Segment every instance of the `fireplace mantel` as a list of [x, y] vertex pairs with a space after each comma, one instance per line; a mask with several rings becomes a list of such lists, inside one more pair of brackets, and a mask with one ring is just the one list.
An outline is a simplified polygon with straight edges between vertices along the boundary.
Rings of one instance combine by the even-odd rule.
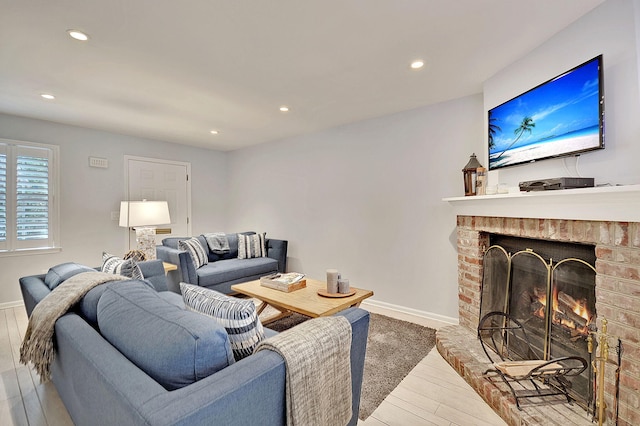
[[443, 198], [454, 208], [456, 215], [502, 217], [584, 220], [630, 222], [640, 222], [640, 185], [615, 186], [561, 190], [526, 192], [477, 196]]

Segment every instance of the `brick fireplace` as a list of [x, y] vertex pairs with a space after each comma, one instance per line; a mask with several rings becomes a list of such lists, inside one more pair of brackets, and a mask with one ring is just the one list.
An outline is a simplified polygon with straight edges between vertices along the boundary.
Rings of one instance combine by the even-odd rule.
[[[555, 406], [551, 409], [518, 412], [508, 393], [487, 384], [487, 380], [482, 377], [484, 354], [479, 353], [475, 333], [479, 321], [480, 297], [483, 268], [482, 262], [484, 249], [489, 247], [489, 234], [498, 234], [554, 241], [594, 244], [596, 256], [596, 307], [599, 329], [602, 317], [608, 320], [610, 334], [620, 337], [623, 349], [619, 382], [618, 425], [640, 425], [640, 222], [567, 219], [524, 218], [494, 215], [457, 214], [459, 326], [448, 327], [439, 332], [437, 345], [440, 352], [447, 360], [510, 425], [536, 424], [589, 424], [590, 416], [574, 407], [567, 413]], [[616, 406], [614, 402], [615, 388], [614, 365], [609, 365], [607, 371], [605, 389], [608, 417], [611, 422]], [[610, 354], [610, 359], [617, 361], [617, 354]], [[631, 203], [638, 203], [636, 193]], [[474, 341], [468, 347], [464, 346], [470, 339]]]

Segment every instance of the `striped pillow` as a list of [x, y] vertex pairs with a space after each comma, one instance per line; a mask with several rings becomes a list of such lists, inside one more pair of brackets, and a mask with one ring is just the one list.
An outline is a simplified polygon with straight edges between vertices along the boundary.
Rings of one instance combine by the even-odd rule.
[[259, 234], [254, 234], [250, 235], [238, 234], [238, 259], [242, 259], [264, 257], [267, 255], [265, 241], [266, 233]]
[[250, 299], [240, 299], [228, 296], [213, 290], [181, 282], [180, 287], [183, 299], [187, 309], [209, 316], [226, 329], [234, 356], [236, 361], [252, 354], [255, 348], [265, 337], [264, 330], [259, 318], [254, 302]]
[[103, 251], [103, 259], [102, 272], [122, 275], [129, 278], [142, 280], [144, 278], [141, 270], [134, 259], [125, 260]]
[[197, 238], [193, 237], [193, 238], [186, 240], [182, 240], [178, 242], [178, 247], [180, 250], [184, 250], [190, 253], [195, 269], [197, 269], [204, 265], [208, 264], [208, 257], [206, 252]]

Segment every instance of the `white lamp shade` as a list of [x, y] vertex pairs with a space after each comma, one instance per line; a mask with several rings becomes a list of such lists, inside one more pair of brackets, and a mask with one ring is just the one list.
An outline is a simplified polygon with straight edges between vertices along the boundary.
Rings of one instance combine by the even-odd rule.
[[163, 225], [171, 223], [167, 201], [145, 201], [121, 201], [119, 226], [124, 227], [135, 227]]

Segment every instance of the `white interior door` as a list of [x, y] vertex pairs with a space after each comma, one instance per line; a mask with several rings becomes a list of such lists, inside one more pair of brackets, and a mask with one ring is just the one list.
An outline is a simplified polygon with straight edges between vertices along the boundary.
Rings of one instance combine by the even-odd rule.
[[[168, 201], [171, 224], [166, 226], [158, 226], [156, 240], [159, 245], [162, 239], [171, 236], [191, 236], [190, 213], [190, 163], [186, 163], [155, 159], [125, 156], [126, 169], [127, 195], [129, 201], [139, 201], [145, 199], [151, 201]], [[135, 232], [129, 232], [129, 246], [132, 248], [136, 247]]]

